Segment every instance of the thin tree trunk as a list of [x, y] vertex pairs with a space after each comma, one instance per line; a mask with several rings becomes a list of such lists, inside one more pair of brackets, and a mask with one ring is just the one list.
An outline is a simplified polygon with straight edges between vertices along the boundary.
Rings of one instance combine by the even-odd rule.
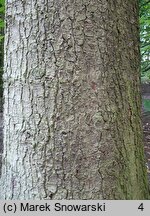
[[141, 108], [139, 72], [139, 43], [138, 20], [138, 1], [120, 0], [111, 1], [103, 0], [71, 0], [65, 1], [43, 0], [17, 1], [7, 1], [6, 18], [5, 59], [4, 88], [4, 145], [3, 166], [1, 182], [1, 199], [137, 199], [148, 199], [148, 188], [145, 164], [144, 158], [140, 108]]

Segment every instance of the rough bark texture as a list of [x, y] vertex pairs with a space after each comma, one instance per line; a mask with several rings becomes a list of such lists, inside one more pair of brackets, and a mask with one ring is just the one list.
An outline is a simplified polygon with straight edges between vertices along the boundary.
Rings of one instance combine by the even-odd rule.
[[51, 0], [41, 0], [23, 1], [16, 0], [7, 2], [6, 19], [5, 59], [4, 90], [5, 103], [4, 108], [4, 151], [0, 199], [148, 199], [148, 190], [142, 139], [140, 113], [141, 102], [139, 91], [139, 69], [138, 4], [138, 0], [61, 0], [57, 1]]
[[[3, 84], [2, 80], [3, 72], [3, 66], [4, 52], [3, 54], [4, 48], [4, 43], [3, 39], [1, 40], [0, 41], [0, 175], [1, 177], [2, 161], [3, 145], [3, 122], [2, 118], [3, 114], [2, 115], [3, 99]], [[0, 26], [0, 36], [3, 36], [4, 34], [4, 28], [1, 28]], [[2, 17], [2, 14], [1, 15]]]

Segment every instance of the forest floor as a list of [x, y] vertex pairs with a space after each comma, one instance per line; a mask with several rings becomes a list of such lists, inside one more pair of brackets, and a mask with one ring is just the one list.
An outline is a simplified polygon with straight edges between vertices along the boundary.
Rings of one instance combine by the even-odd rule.
[[146, 158], [147, 166], [147, 170], [149, 182], [150, 184], [150, 112], [146, 112], [142, 114], [143, 129], [144, 135], [144, 147]]
[[[144, 141], [144, 149], [146, 158], [147, 174], [148, 172], [149, 185], [150, 183], [150, 110], [148, 111], [147, 112], [144, 108], [144, 102], [142, 105], [142, 121], [143, 125]], [[142, 100], [142, 102], [145, 98], [146, 99], [150, 100], [150, 84], [149, 83], [145, 84], [142, 84], [141, 88]]]

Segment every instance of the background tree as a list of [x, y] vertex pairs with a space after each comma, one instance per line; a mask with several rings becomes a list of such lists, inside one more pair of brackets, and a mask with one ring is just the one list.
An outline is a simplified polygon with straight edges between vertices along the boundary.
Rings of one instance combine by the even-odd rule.
[[140, 69], [138, 19], [138, 1], [119, 0], [113, 1], [100, 0], [87, 1], [73, 0], [47, 1], [42, 0], [24, 1], [7, 1], [6, 8], [5, 64], [4, 83], [4, 148], [3, 165], [1, 181], [1, 199], [137, 199], [148, 199], [148, 187], [143, 148], [143, 142], [140, 111], [141, 107], [140, 92]]
[[148, 0], [141, 0], [139, 1], [140, 7], [140, 29], [141, 47], [141, 77], [143, 82], [149, 82], [150, 78], [150, 1]]

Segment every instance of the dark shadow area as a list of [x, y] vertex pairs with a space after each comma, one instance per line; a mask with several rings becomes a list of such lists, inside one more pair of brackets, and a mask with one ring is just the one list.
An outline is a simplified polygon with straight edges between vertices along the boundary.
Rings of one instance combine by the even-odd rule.
[[143, 125], [144, 139], [144, 148], [146, 157], [147, 165], [147, 169], [149, 182], [150, 184], [150, 84], [146, 83], [148, 84], [142, 84], [142, 121]]

